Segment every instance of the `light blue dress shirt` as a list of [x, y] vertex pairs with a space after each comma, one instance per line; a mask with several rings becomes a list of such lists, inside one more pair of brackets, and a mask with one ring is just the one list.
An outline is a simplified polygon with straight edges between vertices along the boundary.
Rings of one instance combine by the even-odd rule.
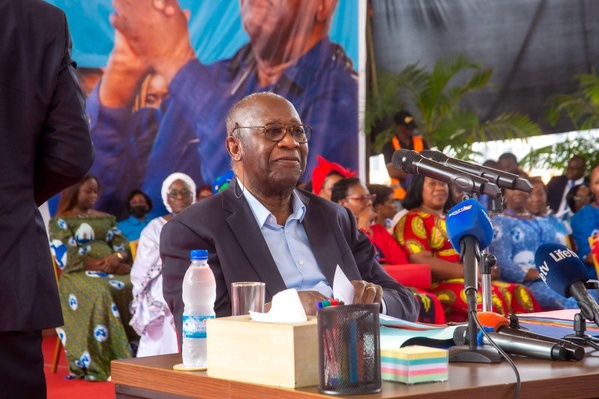
[[292, 202], [293, 212], [286, 221], [284, 226], [277, 224], [276, 217], [266, 208], [247, 190], [243, 189], [243, 185], [237, 180], [242, 189], [243, 194], [247, 200], [279, 271], [287, 287], [299, 290], [317, 290], [328, 298], [333, 296], [332, 289], [321, 270], [312, 251], [310, 243], [302, 223], [305, 214], [306, 208], [295, 191], [292, 195]]

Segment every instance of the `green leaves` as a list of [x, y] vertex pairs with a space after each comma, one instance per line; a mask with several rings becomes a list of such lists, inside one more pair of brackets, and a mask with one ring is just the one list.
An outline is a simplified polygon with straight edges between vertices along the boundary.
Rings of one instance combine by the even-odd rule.
[[589, 74], [581, 74], [574, 77], [579, 83], [579, 89], [571, 94], [564, 94], [553, 96], [548, 99], [548, 107], [546, 112], [547, 120], [554, 126], [563, 114], [567, 115], [577, 130], [587, 130], [599, 127], [599, 78], [594, 70]]
[[[551, 96], [547, 101], [546, 118], [554, 126], [560, 118], [565, 115], [570, 119], [576, 130], [584, 131], [599, 127], [599, 77], [594, 70], [589, 74], [580, 74], [573, 78], [579, 82], [579, 87], [574, 93]], [[554, 167], [562, 170], [566, 168], [569, 159], [574, 155], [581, 155], [587, 159], [587, 166], [599, 164], [599, 145], [594, 137], [585, 137], [579, 133], [575, 140], [567, 140], [563, 142], [531, 151], [526, 157], [521, 160], [521, 164], [531, 167], [544, 168]]]
[[[515, 113], [503, 114], [493, 120], [480, 121], [476, 114], [462, 105], [463, 98], [474, 91], [489, 88], [492, 69], [483, 69], [481, 65], [460, 56], [453, 59], [438, 61], [431, 72], [413, 63], [399, 73], [384, 72], [380, 75], [376, 89], [372, 91], [367, 99], [365, 126], [368, 135], [380, 121], [392, 121], [393, 115], [401, 109], [408, 109], [414, 116], [420, 132], [431, 147], [437, 147], [441, 151], [453, 151], [456, 156], [466, 159], [471, 159], [473, 154], [472, 143], [489, 139], [520, 138], [541, 134], [540, 128], [525, 115]], [[379, 133], [372, 149], [378, 153], [382, 147], [394, 134], [393, 127]]]

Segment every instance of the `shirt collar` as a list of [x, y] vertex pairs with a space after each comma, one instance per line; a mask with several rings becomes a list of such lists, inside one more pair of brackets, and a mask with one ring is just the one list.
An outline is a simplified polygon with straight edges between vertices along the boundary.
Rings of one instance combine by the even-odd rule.
[[[275, 216], [254, 196], [250, 192], [244, 188], [243, 184], [237, 178], [237, 183], [242, 190], [243, 194], [251, 209], [257, 223], [260, 228], [271, 218], [271, 223], [276, 223]], [[292, 193], [292, 203], [293, 211], [288, 220], [297, 219], [299, 223], [302, 223], [306, 212], [306, 206], [301, 200], [295, 189]]]

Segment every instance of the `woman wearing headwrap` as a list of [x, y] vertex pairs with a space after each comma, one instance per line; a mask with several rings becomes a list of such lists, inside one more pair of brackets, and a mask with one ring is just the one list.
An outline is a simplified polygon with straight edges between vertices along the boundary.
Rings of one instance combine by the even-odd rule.
[[133, 315], [130, 324], [141, 337], [137, 353], [137, 357], [151, 356], [178, 352], [178, 342], [175, 330], [173, 316], [165, 302], [162, 292], [162, 262], [159, 255], [159, 244], [162, 227], [175, 215], [179, 213], [192, 204], [195, 198], [196, 186], [194, 182], [188, 175], [181, 173], [173, 173], [165, 179], [162, 185], [161, 194], [165, 206], [170, 213], [152, 220], [142, 232], [139, 241], [136, 258], [131, 271], [131, 278], [134, 298], [131, 307]]
[[347, 178], [356, 176], [356, 173], [344, 168], [344, 167], [337, 163], [331, 162], [320, 156], [317, 157], [318, 163], [312, 172], [312, 189], [313, 193], [331, 201], [331, 191], [335, 183], [343, 178]]

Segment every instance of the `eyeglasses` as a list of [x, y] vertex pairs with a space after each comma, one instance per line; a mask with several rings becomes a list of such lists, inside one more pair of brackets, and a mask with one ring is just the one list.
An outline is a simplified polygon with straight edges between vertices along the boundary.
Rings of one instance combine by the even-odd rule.
[[273, 142], [278, 142], [282, 141], [288, 132], [295, 141], [300, 144], [307, 143], [312, 136], [313, 130], [309, 125], [300, 125], [276, 123], [272, 123], [261, 126], [240, 126], [237, 122], [234, 129], [229, 133], [232, 135], [234, 131], [241, 128], [256, 129], [262, 129], [266, 139]]
[[187, 190], [186, 188], [179, 191], [178, 191], [174, 189], [168, 191], [167, 194], [168, 196], [173, 197], [177, 197], [178, 195], [187, 196], [191, 195], [192, 192], [188, 189]]
[[363, 203], [367, 203], [368, 201], [372, 201], [374, 202], [376, 198], [376, 194], [364, 194], [366, 195], [358, 196], [348, 196], [345, 198], [362, 202]]
[[584, 200], [589, 199], [592, 197], [590, 196], [577, 196], [579, 195], [575, 196], [572, 198], [576, 201], [580, 201]]

